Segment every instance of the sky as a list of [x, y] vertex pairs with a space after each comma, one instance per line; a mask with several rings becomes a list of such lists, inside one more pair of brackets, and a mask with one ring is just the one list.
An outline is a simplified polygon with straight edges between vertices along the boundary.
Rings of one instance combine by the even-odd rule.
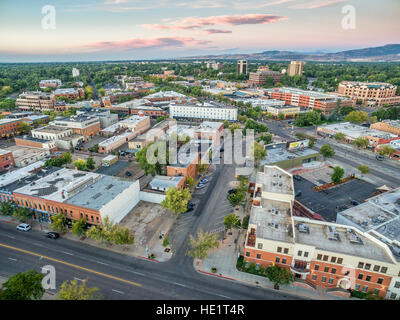
[[[0, 62], [38, 62], [161, 59], [213, 54], [251, 53], [273, 50], [290, 50], [308, 52], [321, 51], [330, 52], [400, 43], [400, 0], [394, 0], [196, 0], [4, 0], [0, 0]], [[343, 28], [342, 23], [344, 19], [348, 22], [349, 12], [354, 12], [355, 28]]]

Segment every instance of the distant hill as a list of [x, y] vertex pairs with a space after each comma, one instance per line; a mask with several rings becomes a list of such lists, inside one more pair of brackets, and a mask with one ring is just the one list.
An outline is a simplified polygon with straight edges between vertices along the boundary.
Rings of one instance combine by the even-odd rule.
[[199, 56], [183, 58], [184, 59], [228, 59], [267, 60], [294, 60], [317, 61], [348, 61], [387, 62], [400, 62], [400, 44], [389, 44], [384, 46], [349, 50], [332, 53], [322, 53], [321, 51], [314, 53], [304, 53], [292, 51], [284, 51], [274, 50], [257, 53], [247, 54], [236, 54], [214, 55]]

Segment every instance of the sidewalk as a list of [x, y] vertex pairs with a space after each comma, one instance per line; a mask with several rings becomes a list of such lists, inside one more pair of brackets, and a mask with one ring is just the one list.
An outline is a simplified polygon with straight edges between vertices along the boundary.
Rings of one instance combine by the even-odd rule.
[[[204, 261], [195, 260], [194, 264], [197, 271], [211, 276], [215, 276], [256, 286], [272, 290], [275, 290], [272, 282], [265, 277], [250, 274], [236, 270], [236, 264], [238, 256], [238, 247], [243, 240], [243, 236], [241, 236], [235, 245], [234, 241], [238, 236], [238, 230], [235, 230], [231, 236], [229, 236], [221, 242], [219, 247], [211, 252]], [[317, 288], [318, 290], [304, 288], [292, 285], [281, 285], [279, 290], [280, 292], [316, 300], [343, 300], [344, 298], [327, 294], [323, 288]], [[211, 269], [215, 267], [217, 270], [216, 274], [211, 273]]]

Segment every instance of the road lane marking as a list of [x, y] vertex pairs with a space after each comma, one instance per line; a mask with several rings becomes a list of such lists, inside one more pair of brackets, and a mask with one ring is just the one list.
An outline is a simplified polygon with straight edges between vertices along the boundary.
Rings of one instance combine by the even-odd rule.
[[73, 256], [74, 254], [68, 252], [62, 251], [61, 250], [62, 253]]
[[118, 290], [112, 289], [112, 291], [113, 291], [120, 294], [124, 294], [124, 292]]
[[8, 235], [4, 235], [12, 239], [15, 239], [15, 237]]
[[73, 278], [79, 281], [84, 281], [82, 279], [75, 277]]
[[8, 259], [13, 261], [17, 261], [17, 259], [11, 258], [9, 257]]
[[186, 285], [175, 282], [173, 282], [174, 284], [179, 286], [186, 287], [188, 287]]
[[108, 266], [109, 265], [103, 262], [97, 261], [96, 261], [97, 263]]
[[49, 257], [33, 252], [15, 247], [0, 243], [0, 247], [2, 247], [21, 252], [42, 258], [55, 262], [69, 266], [78, 269], [82, 270], [108, 278], [122, 282], [130, 284], [135, 286], [142, 287], [142, 284], [131, 281], [114, 276], [100, 272], [74, 264], [70, 263], [57, 259]]

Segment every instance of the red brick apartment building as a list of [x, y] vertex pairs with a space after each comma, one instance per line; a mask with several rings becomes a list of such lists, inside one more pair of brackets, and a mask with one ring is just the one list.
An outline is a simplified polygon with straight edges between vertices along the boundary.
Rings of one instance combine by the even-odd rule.
[[19, 96], [16, 100], [16, 105], [20, 110], [27, 111], [53, 111], [55, 107], [56, 103], [55, 95], [50, 93], [46, 93], [38, 91], [34, 92], [25, 92], [19, 95]]
[[12, 152], [6, 150], [0, 149], [0, 170], [4, 170], [9, 168], [11, 167], [15, 167], [15, 164]]
[[340, 106], [350, 106], [354, 105], [354, 101], [345, 98], [341, 98], [337, 96], [313, 91], [302, 90], [293, 88], [275, 88], [266, 90], [267, 94], [273, 99], [284, 101], [286, 105], [290, 105], [297, 106], [314, 110], [315, 109], [321, 110], [325, 114], [329, 114], [333, 112], [337, 105], [337, 101], [340, 100]]
[[321, 286], [339, 295], [349, 295], [348, 289], [365, 292], [372, 291], [378, 294], [383, 298], [387, 297], [388, 289], [400, 284], [400, 264], [387, 245], [369, 234], [361, 231], [355, 227], [294, 216], [292, 212], [294, 197], [293, 179], [291, 174], [275, 166], [264, 166], [264, 172], [258, 172], [254, 190], [253, 199], [244, 251], [244, 258], [247, 266], [251, 263], [255, 264], [257, 269], [261, 266], [265, 267], [275, 264], [288, 270], [292, 273], [295, 279], [295, 285], [316, 287]]
[[7, 138], [11, 137], [17, 134], [18, 132], [18, 128], [19, 124], [23, 121], [20, 119], [0, 119], [0, 137], [2, 138], [6, 137]]

